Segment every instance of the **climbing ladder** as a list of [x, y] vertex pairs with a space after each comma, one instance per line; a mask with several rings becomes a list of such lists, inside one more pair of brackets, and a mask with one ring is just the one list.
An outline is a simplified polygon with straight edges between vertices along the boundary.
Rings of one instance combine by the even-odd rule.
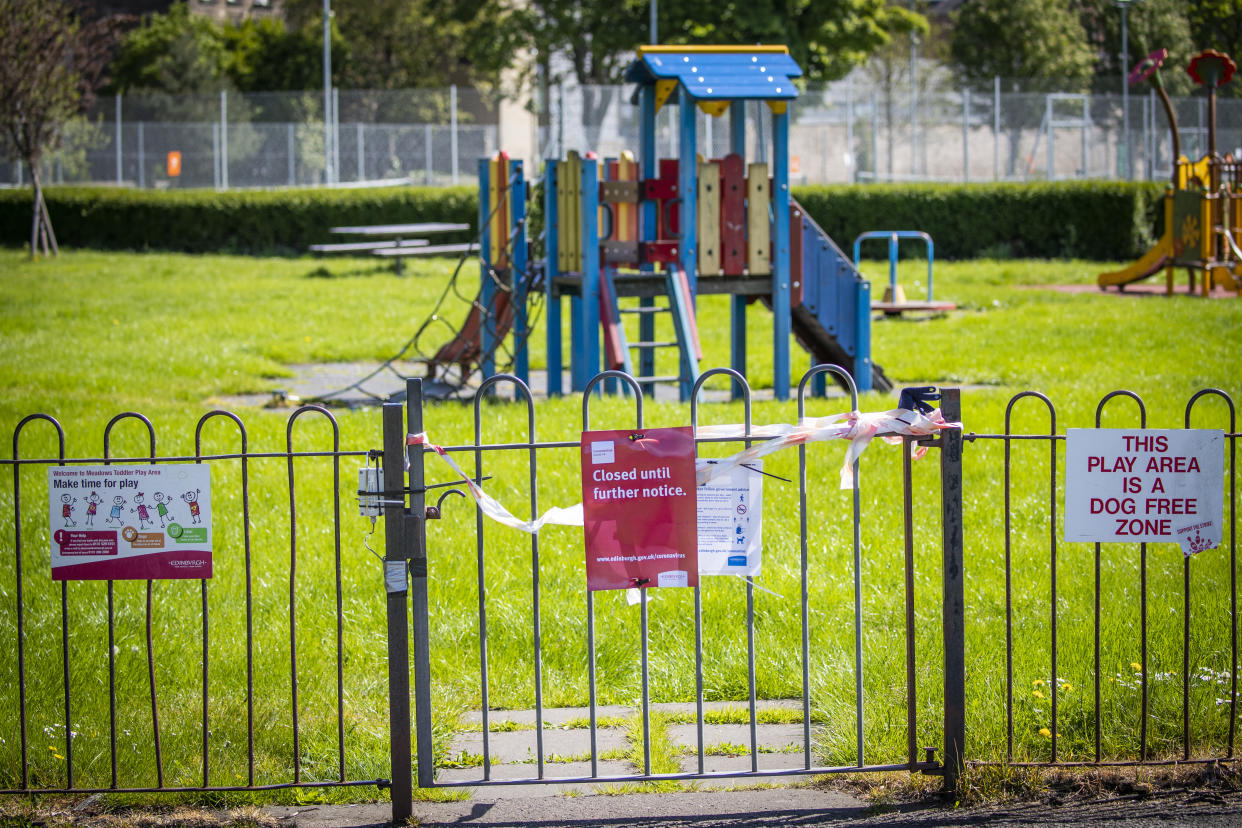
[[[567, 159], [548, 162], [545, 205], [547, 258], [551, 271], [547, 281], [549, 393], [560, 393], [560, 298], [571, 297], [571, 377], [576, 391], [601, 367], [625, 371], [647, 386], [677, 381], [685, 398], [698, 375], [701, 352], [694, 309], [698, 294], [731, 294], [743, 303], [758, 300], [773, 308], [773, 217], [772, 184], [766, 163], [744, 165], [739, 154], [697, 163], [695, 276], [683, 269], [679, 161], [660, 158], [657, 176], [640, 182], [629, 157], [601, 162], [570, 153]], [[790, 332], [816, 363], [838, 364], [852, 373], [860, 390], [891, 390], [893, 384], [870, 359], [870, 287], [847, 256], [795, 201], [790, 203], [789, 215]], [[680, 358], [677, 375], [656, 374], [656, 351], [676, 347]], [[656, 340], [656, 316], [672, 315], [673, 340]], [[651, 240], [639, 239], [637, 209], [650, 206]], [[638, 336], [627, 333], [623, 320], [627, 314], [639, 315]], [[640, 297], [638, 306], [621, 304], [624, 297]]]
[[[604, 364], [607, 369], [623, 371], [635, 377], [641, 385], [648, 386], [660, 383], [677, 383], [683, 396], [689, 394], [698, 375], [702, 353], [695, 314], [686, 274], [675, 263], [665, 266], [663, 277], [663, 293], [667, 303], [662, 305], [649, 300], [638, 306], [621, 307], [617, 297], [615, 272], [610, 268], [606, 270], [600, 286], [600, 310], [603, 329]], [[654, 370], [656, 351], [672, 348], [678, 349], [680, 372], [675, 375], [657, 375]], [[654, 339], [655, 327], [654, 320], [657, 315], [668, 315], [675, 336], [671, 342]], [[640, 338], [631, 342], [625, 332], [624, 315], [639, 315]], [[635, 372], [632, 352], [638, 352], [640, 370]]]

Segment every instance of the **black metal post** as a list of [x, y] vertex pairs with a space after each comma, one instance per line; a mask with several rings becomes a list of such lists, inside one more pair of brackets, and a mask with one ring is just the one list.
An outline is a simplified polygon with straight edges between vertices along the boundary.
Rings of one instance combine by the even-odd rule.
[[[417, 775], [419, 787], [431, 787], [434, 783], [429, 632], [428, 578], [426, 539], [426, 504], [423, 451], [419, 448], [409, 451], [410, 508], [406, 525], [410, 556], [411, 594], [414, 658], [414, 688], [416, 723]], [[409, 434], [419, 434], [424, 430], [422, 378], [407, 379], [407, 419]]]
[[389, 403], [383, 406], [383, 484], [380, 496], [385, 520], [385, 539], [384, 580], [387, 592], [387, 625], [392, 819], [394, 824], [403, 824], [412, 812], [411, 732], [407, 611], [408, 583], [407, 541], [403, 490], [405, 477], [404, 461], [406, 444], [401, 405]]
[[[964, 594], [963, 559], [963, 483], [962, 456], [963, 436], [961, 430], [946, 430], [940, 434], [942, 503], [943, 565], [944, 713], [944, 786], [947, 791], [954, 790], [964, 765], [965, 713]], [[941, 405], [945, 420], [961, 421], [960, 389], [943, 389]]]

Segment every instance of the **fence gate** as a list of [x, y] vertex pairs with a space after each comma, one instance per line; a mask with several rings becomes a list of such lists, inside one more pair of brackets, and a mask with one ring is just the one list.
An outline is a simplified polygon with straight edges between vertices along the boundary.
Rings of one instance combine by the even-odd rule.
[[[565, 610], [553, 592], [581, 597], [578, 570], [564, 570], [583, 555], [579, 536], [525, 535], [504, 528], [485, 533], [484, 507], [476, 504], [474, 533], [453, 527], [469, 507], [445, 498], [463, 480], [426, 456], [473, 456], [474, 472], [466, 486], [484, 501], [523, 498], [528, 484], [531, 521], [538, 515], [538, 470], [564, 469], [548, 457], [580, 451], [581, 437], [538, 441], [532, 395], [519, 378], [505, 375], [488, 379], [474, 397], [474, 440], [468, 444], [438, 446], [424, 433], [421, 379], [408, 381], [404, 418], [400, 402], [383, 406], [383, 510], [386, 526], [393, 819], [402, 820], [410, 815], [415, 756], [419, 788], [543, 783], [639, 783], [736, 778], [760, 779], [848, 772], [907, 770], [940, 775], [951, 788], [962, 766], [964, 734], [964, 667], [961, 430], [947, 428], [933, 437], [902, 437], [902, 518], [904, 525], [904, 689], [906, 742], [901, 762], [877, 763], [866, 757], [863, 706], [863, 636], [883, 630], [864, 627], [858, 461], [853, 460], [852, 513], [843, 545], [853, 554], [833, 574], [852, 573], [852, 619], [842, 618], [836, 631], [853, 633], [853, 656], [844, 655], [840, 674], [852, 674], [853, 734], [846, 761], [825, 766], [816, 760], [816, 717], [812, 692], [831, 668], [821, 657], [812, 670], [812, 604], [808, 573], [823, 575], [823, 560], [810, 561], [807, 538], [820, 528], [808, 521], [807, 446], [798, 446], [797, 493], [788, 523], [797, 520], [797, 596], [759, 595], [749, 578], [745, 586], [745, 711], [730, 720], [749, 733], [749, 745], [732, 748], [751, 759], [748, 768], [713, 770], [706, 768], [704, 728], [714, 716], [705, 700], [704, 653], [729, 636], [711, 591], [734, 587], [722, 577], [693, 588], [692, 620], [686, 590], [659, 590], [676, 596], [649, 598], [646, 590], [631, 590], [630, 629], [607, 623], [595, 604], [621, 607], [617, 594], [586, 592], [580, 618]], [[942, 581], [943, 688], [922, 688], [930, 698], [943, 691], [943, 731], [930, 722], [943, 747], [920, 747], [916, 687], [915, 534], [911, 455], [915, 443], [939, 450], [941, 557], [931, 582]], [[698, 450], [714, 442], [750, 445], [761, 441], [764, 431], [750, 424], [750, 389], [741, 375], [727, 368], [704, 372], [694, 389], [691, 413]], [[788, 667], [790, 685], [801, 688], [796, 704], [786, 698], [781, 722], [800, 725], [801, 738], [759, 766], [757, 656]], [[736, 438], [699, 435], [697, 401], [703, 383], [718, 374], [742, 388], [746, 422]], [[500, 387], [512, 388], [517, 407], [526, 404], [527, 439], [485, 443], [481, 409]], [[517, 727], [533, 730], [534, 746], [522, 773], [493, 775], [492, 732]], [[763, 647], [772, 617], [788, 604], [798, 607], [801, 650], [779, 659]], [[466, 708], [476, 708], [479, 752], [446, 763], [446, 746], [434, 742], [460, 723]], [[592, 379], [583, 398], [582, 431], [601, 426], [592, 420], [592, 391], [603, 383], [629, 384], [638, 430], [644, 429], [643, 396], [633, 379], [619, 372], [605, 372]], [[517, 583], [513, 573], [487, 573], [493, 544], [511, 551], [516, 535], [523, 556], [529, 552], [530, 580]], [[676, 768], [661, 763], [657, 732], [670, 721], [695, 730]], [[446, 667], [433, 679], [433, 648], [438, 661], [464, 659], [479, 672], [474, 690], [444, 689]], [[575, 727], [587, 731], [589, 755], [557, 756], [545, 748], [545, 734]], [[631, 704], [629, 748], [607, 749], [601, 738], [616, 721], [618, 698]], [[587, 705], [576, 722], [557, 715], [561, 699], [575, 694], [561, 685], [580, 679], [586, 673]], [[526, 645], [520, 667], [488, 658], [489, 633], [504, 642], [506, 663], [516, 640]], [[652, 683], [686, 689], [677, 696], [694, 698], [673, 714], [652, 695]], [[652, 647], [684, 653], [683, 675], [672, 675], [666, 658], [653, 673]], [[801, 380], [798, 398], [799, 420], [804, 415], [809, 382], [818, 374], [848, 375], [835, 366], [816, 366]], [[959, 391], [944, 389], [941, 411], [950, 423], [960, 420]], [[493, 724], [494, 710], [513, 705], [515, 694], [534, 709]], [[788, 545], [786, 523], [772, 522], [764, 547]], [[611, 638], [625, 638], [636, 650], [627, 664], [614, 664], [618, 650]], [[472, 534], [475, 548], [469, 576], [456, 558]], [[472, 606], [455, 607], [448, 583], [464, 588]], [[557, 660], [558, 686], [549, 690], [545, 658]], [[526, 473], [491, 479], [486, 469], [516, 467]], [[583, 770], [558, 776], [555, 766], [567, 757]], [[622, 754], [634, 769], [612, 773], [607, 765]], [[676, 600], [685, 602], [680, 619], [660, 618]], [[413, 687], [411, 677], [407, 610], [412, 614]], [[453, 764], [455, 772], [438, 776], [438, 765]]]

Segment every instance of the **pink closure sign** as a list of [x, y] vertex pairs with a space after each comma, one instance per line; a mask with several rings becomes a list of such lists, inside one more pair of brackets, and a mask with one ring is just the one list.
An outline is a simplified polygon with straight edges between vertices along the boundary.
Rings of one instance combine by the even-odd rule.
[[587, 582], [589, 590], [684, 586], [698, 585], [695, 449], [692, 430], [687, 427], [634, 430], [592, 431], [582, 433], [581, 458]]

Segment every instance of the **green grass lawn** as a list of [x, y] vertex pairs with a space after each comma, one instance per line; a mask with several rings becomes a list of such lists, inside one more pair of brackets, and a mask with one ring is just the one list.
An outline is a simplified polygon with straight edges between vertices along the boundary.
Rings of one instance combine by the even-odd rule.
[[[366, 261], [75, 252], [38, 262], [0, 250], [0, 432], [10, 436], [23, 415], [44, 411], [64, 424], [68, 457], [102, 457], [104, 427], [118, 412], [141, 411], [155, 426], [159, 455], [194, 456], [196, 423], [226, 397], [278, 388], [296, 363], [386, 359], [405, 342], [443, 290], [452, 264], [419, 264], [403, 279]], [[1021, 390], [1040, 390], [1056, 405], [1056, 429], [1092, 426], [1101, 396], [1121, 387], [1141, 395], [1151, 427], [1181, 427], [1187, 398], [1207, 386], [1242, 395], [1240, 302], [1057, 292], [1049, 284], [1088, 284], [1113, 265], [1083, 262], [975, 261], [937, 264], [937, 298], [955, 301], [959, 310], [937, 320], [884, 319], [873, 325], [874, 358], [898, 384], [962, 385], [965, 429], [985, 435], [1003, 431], [1007, 401]], [[45, 466], [21, 469], [28, 734], [34, 784], [65, 785], [64, 727], [74, 730], [75, 784], [108, 786], [110, 769], [106, 590], [95, 582], [69, 586], [73, 707], [67, 723], [61, 686], [60, 592], [48, 576]], [[836, 484], [844, 445], [816, 444], [808, 449], [812, 701], [820, 729], [817, 761], [836, 764], [855, 760], [850, 496]], [[902, 761], [905, 747], [904, 622], [899, 451], [876, 442], [864, 456], [862, 478], [866, 744], [868, 762]], [[255, 626], [256, 783], [281, 782], [292, 775], [289, 574], [292, 550], [286, 461], [256, 457], [247, 464]], [[300, 756], [303, 779], [333, 779], [337, 772], [334, 488], [330, 459], [297, 460], [297, 625]], [[1003, 446], [981, 439], [965, 451], [968, 753], [973, 759], [1005, 756]], [[383, 551], [383, 530], [354, 515], [358, 459], [341, 461], [340, 495], [344, 630], [346, 770], [350, 779], [388, 776], [382, 569], [366, 546]], [[1048, 448], [1041, 443], [1014, 446], [1015, 754], [1022, 759], [1048, 759], [1050, 718]], [[247, 783], [244, 526], [238, 460], [213, 463], [217, 575], [209, 584], [211, 784]], [[480, 699], [474, 510], [450, 500], [443, 520], [429, 524], [433, 671], [441, 737]], [[199, 584], [155, 583], [154, 631], [166, 784], [201, 785], [201, 629]], [[755, 592], [758, 693], [771, 698], [801, 695], [798, 487], [767, 481], [763, 591]], [[485, 528], [490, 703], [515, 708], [533, 704], [530, 538], [490, 525]], [[587, 702], [582, 539], [577, 530], [553, 527], [540, 536], [544, 703], [575, 706]], [[1058, 543], [1060, 758], [1091, 759], [1093, 738], [1093, 550], [1087, 544]], [[1229, 609], [1227, 553], [1217, 549], [1192, 561], [1192, 728], [1194, 753], [1221, 753], [1228, 729]], [[1138, 661], [1138, 547], [1117, 545], [1103, 551], [1105, 754], [1136, 756], [1139, 718], [1134, 663]], [[939, 487], [934, 454], [915, 465], [919, 745], [940, 745], [940, 617]], [[1174, 547], [1149, 548], [1151, 751], [1161, 756], [1180, 752], [1181, 554]], [[144, 584], [116, 584], [117, 742], [122, 786], [154, 783], [146, 665]], [[703, 587], [705, 696], [741, 700], [747, 695], [743, 583], [711, 578]], [[655, 700], [694, 699], [693, 595], [665, 589], [651, 601], [651, 691]], [[595, 598], [600, 702], [631, 703], [639, 698], [638, 611], [610, 592]], [[0, 540], [0, 706], [0, 786], [20, 783], [13, 526]], [[539, 457], [539, 508], [579, 501], [577, 459], [570, 450], [547, 450]], [[530, 509], [524, 452], [488, 456], [489, 490], [518, 515]], [[728, 364], [728, 304], [721, 297], [702, 297], [699, 312], [705, 367]], [[250, 452], [285, 450], [289, 410], [241, 409]], [[538, 402], [537, 433], [541, 440], [574, 440], [582, 425], [580, 398]], [[756, 304], [748, 321], [749, 372], [755, 387], [771, 387], [771, 316]], [[454, 403], [427, 407], [426, 431], [443, 445], [472, 441], [470, 410]], [[339, 410], [334, 413], [343, 450], [380, 448], [379, 412]], [[526, 438], [526, 413], [519, 405], [487, 404], [483, 436], [489, 443]], [[291, 431], [294, 450], [329, 449], [334, 438], [326, 417], [301, 416]], [[148, 436], [136, 421], [124, 421], [112, 431], [111, 457], [144, 457]], [[592, 403], [592, 427], [624, 427], [633, 421], [633, 402], [609, 398]], [[202, 429], [203, 454], [234, 452], [240, 445], [237, 428], [217, 417]], [[22, 457], [55, 456], [53, 429], [38, 421], [22, 432]], [[1049, 416], [1039, 403], [1024, 399], [1014, 411], [1015, 432], [1048, 433]], [[685, 425], [689, 406], [647, 404], [647, 425]], [[794, 422], [795, 402], [764, 402], [755, 407], [755, 423]], [[1225, 405], [1211, 399], [1196, 409], [1196, 426], [1229, 428]], [[1117, 399], [1103, 413], [1104, 426], [1136, 426], [1136, 405]], [[740, 422], [739, 403], [702, 408], [704, 423]], [[919, 296], [926, 263], [911, 262], [900, 273], [908, 294]], [[768, 470], [796, 480], [797, 454], [769, 457]], [[838, 398], [807, 403], [811, 415], [845, 410]], [[0, 508], [14, 514], [14, 481], [0, 482]], [[894, 397], [870, 393], [861, 410], [893, 408]], [[471, 266], [462, 271], [462, 292], [471, 295], [479, 277]], [[448, 470], [431, 457], [428, 480], [448, 481]], [[542, 331], [535, 331], [531, 361], [543, 365]], [[887, 268], [873, 263], [866, 272], [883, 282]], [[807, 362], [797, 355], [794, 382]]]

